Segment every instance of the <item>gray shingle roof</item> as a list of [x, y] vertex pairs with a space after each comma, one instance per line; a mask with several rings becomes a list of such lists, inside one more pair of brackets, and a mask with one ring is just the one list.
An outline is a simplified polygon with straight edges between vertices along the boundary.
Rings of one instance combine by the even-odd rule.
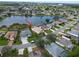
[[59, 57], [63, 57], [67, 56], [67, 54], [65, 50], [56, 44], [54, 43], [50, 44], [52, 45], [47, 45], [46, 48], [48, 51], [50, 53], [54, 56]]
[[26, 29], [22, 31], [21, 32], [20, 36], [24, 36], [22, 37], [29, 36], [27, 37], [31, 36], [31, 33], [29, 29]]

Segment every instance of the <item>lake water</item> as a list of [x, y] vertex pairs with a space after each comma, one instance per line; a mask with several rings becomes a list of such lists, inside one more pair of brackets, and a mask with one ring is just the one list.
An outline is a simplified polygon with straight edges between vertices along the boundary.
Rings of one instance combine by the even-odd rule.
[[33, 25], [40, 25], [46, 22], [45, 20], [48, 19], [51, 21], [49, 22], [53, 21], [53, 17], [55, 16], [34, 16], [30, 17], [29, 15], [29, 17], [21, 16], [13, 16], [9, 17], [0, 22], [0, 27], [4, 25], [9, 26], [15, 23], [24, 24], [25, 24], [29, 21], [31, 21]]

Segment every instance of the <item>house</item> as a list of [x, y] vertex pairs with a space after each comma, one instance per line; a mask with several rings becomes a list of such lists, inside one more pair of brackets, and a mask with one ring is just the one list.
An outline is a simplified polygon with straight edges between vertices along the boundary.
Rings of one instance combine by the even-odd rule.
[[32, 31], [37, 32], [35, 33], [39, 34], [43, 31], [41, 27], [40, 26], [36, 27], [35, 25], [32, 29]]
[[28, 29], [23, 29], [25, 30], [21, 31], [20, 36], [23, 37], [27, 37], [25, 36], [30, 37], [32, 35], [31, 31]]
[[78, 36], [79, 38], [79, 31], [76, 30], [72, 30], [66, 33], [69, 35], [77, 41], [79, 40]]
[[72, 50], [73, 46], [69, 38], [68, 38], [64, 36], [63, 35], [61, 39], [58, 40], [60, 41], [56, 41], [62, 46], [65, 47], [69, 50]]
[[61, 47], [54, 43], [50, 44], [52, 45], [46, 45], [45, 48], [49, 53], [55, 57], [66, 57], [67, 55], [67, 51], [66, 51]]
[[55, 25], [53, 26], [58, 25], [63, 23], [63, 22], [58, 20], [58, 21], [53, 22], [52, 25]]
[[15, 39], [17, 35], [17, 31], [8, 31], [5, 36], [6, 38], [10, 40], [14, 40]]
[[41, 29], [45, 30], [49, 30], [50, 29], [49, 25], [45, 25], [47, 24], [43, 25], [42, 24]]
[[68, 21], [65, 19], [59, 19], [60, 22], [66, 23]]

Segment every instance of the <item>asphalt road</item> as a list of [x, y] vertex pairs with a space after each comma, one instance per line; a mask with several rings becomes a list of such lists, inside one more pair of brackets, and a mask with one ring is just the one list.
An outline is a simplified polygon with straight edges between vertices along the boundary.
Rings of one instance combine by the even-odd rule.
[[[27, 47], [33, 47], [33, 46], [37, 46], [35, 44], [27, 43], [28, 44], [14, 45], [12, 47], [13, 49], [16, 48], [16, 49], [23, 49], [23, 48], [27, 48]], [[4, 46], [0, 46], [0, 52], [2, 48], [4, 47]], [[6, 45], [5, 46], [6, 46]]]

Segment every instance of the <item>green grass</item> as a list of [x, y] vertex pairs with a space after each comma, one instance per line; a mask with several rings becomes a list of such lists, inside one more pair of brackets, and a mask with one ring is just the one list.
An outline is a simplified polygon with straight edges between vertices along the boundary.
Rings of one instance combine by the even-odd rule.
[[55, 28], [59, 28], [61, 27], [55, 26]]
[[7, 28], [0, 28], [0, 31], [5, 32], [9, 31], [8, 30]]
[[1, 38], [0, 36], [0, 46], [7, 45], [8, 44], [8, 40], [4, 38]]
[[30, 42], [36, 40], [38, 38], [38, 34], [37, 34], [33, 32], [31, 37], [30, 37], [27, 39], [29, 43]]
[[17, 39], [16, 39], [15, 38], [14, 45], [18, 45], [23, 43], [19, 40]]
[[18, 41], [15, 43], [13, 44], [16, 45], [23, 44], [19, 41]]
[[49, 34], [53, 32], [50, 30], [45, 30], [45, 32]]

